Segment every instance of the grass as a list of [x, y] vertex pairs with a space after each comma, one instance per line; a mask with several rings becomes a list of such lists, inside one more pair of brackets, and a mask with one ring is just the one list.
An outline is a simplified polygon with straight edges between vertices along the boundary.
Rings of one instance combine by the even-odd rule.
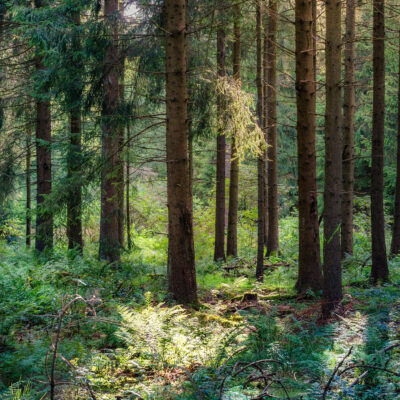
[[247, 382], [260, 371], [250, 366], [240, 371], [243, 366], [265, 359], [275, 360], [259, 364], [272, 382], [270, 393], [278, 398], [305, 399], [321, 399], [322, 392], [335, 367], [353, 347], [343, 366], [362, 365], [334, 378], [326, 399], [339, 399], [344, 392], [344, 399], [400, 399], [400, 379], [383, 371], [370, 370], [368, 375], [346, 392], [351, 382], [365, 371], [363, 364], [400, 371], [400, 349], [376, 354], [392, 343], [400, 342], [400, 259], [390, 259], [391, 282], [377, 287], [369, 286], [368, 240], [364, 231], [356, 232], [356, 255], [344, 262], [344, 313], [323, 325], [319, 320], [320, 303], [317, 294], [298, 301], [293, 288], [296, 278], [296, 241], [293, 218], [289, 217], [281, 225], [282, 255], [274, 261], [286, 264], [266, 270], [264, 283], [255, 283], [253, 255], [244, 239], [241, 266], [228, 272], [218, 265], [211, 262], [204, 243], [199, 245], [197, 274], [201, 307], [197, 310], [181, 308], [171, 301], [166, 292], [165, 267], [160, 262], [165, 245], [155, 250], [154, 259], [151, 251], [137, 247], [133, 253], [125, 255], [120, 270], [111, 270], [90, 252], [84, 258], [61, 249], [39, 260], [18, 241], [11, 245], [0, 242], [0, 399], [41, 399], [48, 391], [48, 379], [59, 312], [68, 300], [79, 295], [86, 301], [78, 301], [68, 308], [63, 319], [55, 372], [56, 381], [66, 383], [57, 387], [59, 397], [66, 400], [91, 398], [88, 386], [98, 399], [219, 399], [222, 385], [222, 399], [227, 400], [256, 398], [265, 386], [258, 381]]

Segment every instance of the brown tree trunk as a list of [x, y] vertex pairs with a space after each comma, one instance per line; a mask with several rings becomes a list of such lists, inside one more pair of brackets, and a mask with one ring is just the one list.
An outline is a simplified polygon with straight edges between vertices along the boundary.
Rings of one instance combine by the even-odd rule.
[[[263, 20], [263, 31], [264, 35], [263, 46], [263, 120], [263, 129], [266, 143], [269, 144], [268, 129], [268, 109], [269, 105], [268, 96], [269, 68], [269, 61], [268, 57], [269, 45], [269, 40], [268, 13], [264, 11]], [[264, 167], [264, 208], [263, 206], [264, 214], [264, 246], [267, 247], [268, 243], [269, 225], [268, 208], [268, 163], [267, 156], [265, 156]]]
[[168, 226], [168, 289], [177, 301], [185, 303], [197, 303], [197, 293], [193, 231], [193, 222], [191, 192], [189, 179], [188, 144], [187, 138], [188, 134], [186, 68], [186, 0], [164, 0], [166, 28], [166, 101], [167, 123], [166, 141], [167, 157]]
[[341, 239], [341, 244], [342, 258], [347, 254], [353, 255], [353, 207], [354, 185], [354, 124], [355, 102], [355, 16], [356, 4], [355, 0], [346, 0], [346, 19], [345, 23], [346, 27], [344, 56], [345, 60], [344, 92], [343, 113], [343, 172], [342, 218]]
[[372, 133], [371, 198], [371, 224], [372, 246], [372, 257], [371, 280], [375, 283], [382, 280], [387, 280], [389, 275], [387, 260], [385, 238], [385, 227], [383, 198], [384, 188], [383, 174], [384, 160], [384, 130], [385, 108], [385, 46], [384, 39], [385, 35], [384, 0], [373, 0], [373, 110]]
[[68, 175], [70, 187], [67, 202], [67, 229], [68, 245], [69, 249], [77, 248], [82, 253], [83, 248], [82, 229], [82, 184], [79, 176], [82, 168], [81, 163], [81, 113], [79, 105], [70, 112], [70, 128], [71, 132], [68, 162]]
[[276, 0], [270, 0], [268, 11], [269, 18], [268, 19], [268, 65], [269, 69], [268, 76], [268, 91], [267, 95], [268, 107], [268, 145], [269, 143], [268, 152], [268, 225], [267, 256], [279, 252], [279, 234], [278, 203], [278, 171], [277, 148], [277, 114], [276, 77], [276, 64], [277, 44], [276, 40], [277, 30], [278, 6]]
[[325, 123], [325, 175], [324, 198], [324, 252], [323, 275], [323, 295], [322, 312], [324, 317], [328, 317], [333, 309], [342, 301], [342, 295], [341, 247], [340, 240], [341, 208], [342, 174], [342, 136], [341, 132], [342, 124], [341, 93], [341, 47], [342, 43], [341, 30], [341, 0], [326, 0], [326, 7], [326, 100]]
[[[216, 207], [215, 230], [215, 237], [214, 260], [225, 260], [225, 250], [224, 246], [225, 240], [225, 168], [226, 146], [226, 142], [224, 122], [224, 101], [223, 96], [219, 94], [217, 98], [217, 108], [218, 128], [216, 144], [217, 145], [216, 152]], [[221, 26], [217, 32], [217, 61], [218, 77], [223, 78], [226, 73], [225, 68], [226, 60], [225, 37], [225, 31]], [[220, 18], [220, 23], [223, 23], [222, 18]]]
[[118, 26], [115, 16], [118, 11], [118, 0], [105, 0], [104, 7], [105, 22], [109, 25], [110, 34], [111, 38], [106, 50], [104, 66], [102, 120], [102, 153], [103, 165], [102, 169], [101, 198], [100, 237], [99, 257], [111, 264], [119, 262], [120, 258], [119, 225], [119, 213], [118, 178], [116, 172], [119, 165], [119, 136], [118, 132], [115, 128], [117, 118], [119, 89], [118, 81], [119, 75], [118, 48]]
[[[76, 105], [70, 111], [70, 140], [67, 171], [68, 177], [69, 191], [67, 201], [67, 228], [68, 246], [70, 250], [76, 248], [82, 253], [83, 248], [82, 227], [82, 183], [80, 178], [82, 165], [81, 164], [81, 128], [82, 124], [81, 117], [81, 108], [80, 104], [82, 95], [81, 85], [77, 85], [72, 91], [72, 100]], [[74, 37], [72, 46], [74, 51], [79, 51], [80, 45], [79, 37]], [[79, 13], [74, 13], [73, 18], [75, 24], [80, 26], [80, 17]]]
[[26, 244], [29, 248], [31, 245], [31, 212], [32, 214], [31, 207], [31, 132], [29, 126], [26, 141], [26, 171], [25, 175], [26, 181]]
[[[394, 221], [392, 237], [391, 248], [391, 254], [395, 255], [399, 254], [400, 250], [400, 38], [399, 41], [399, 62], [398, 85], [398, 121], [397, 144], [397, 161], [396, 182], [395, 193], [394, 216]], [[400, 37], [400, 29], [399, 31], [399, 39]]]
[[[258, 180], [258, 221], [257, 254], [256, 277], [257, 280], [262, 281], [264, 277], [264, 253], [265, 231], [265, 214], [264, 205], [265, 201], [264, 197], [265, 193], [265, 149], [263, 148], [261, 153], [258, 158], [257, 164]], [[264, 11], [264, 7], [261, 0], [256, 0], [256, 20], [257, 64], [256, 82], [257, 86], [257, 108], [258, 122], [260, 127], [263, 128], [263, 121], [264, 115], [263, 110], [264, 94], [263, 79], [262, 38], [262, 25]]]
[[[231, 162], [230, 175], [229, 198], [228, 228], [227, 241], [227, 256], [237, 257], [237, 235], [238, 213], [239, 191], [239, 161], [237, 157], [236, 142], [233, 134], [231, 142]], [[241, 77], [241, 6], [239, 3], [235, 3], [234, 8], [234, 37], [232, 57], [233, 71], [233, 78], [240, 83]]]
[[127, 138], [126, 161], [125, 183], [126, 199], [125, 211], [126, 217], [126, 223], [127, 241], [128, 249], [130, 250], [132, 249], [131, 228], [130, 202], [130, 125], [128, 122], [127, 129]]
[[312, 0], [295, 0], [296, 54], [296, 81], [297, 115], [298, 163], [299, 217], [299, 272], [296, 287], [301, 294], [311, 288], [316, 292], [322, 288], [322, 279], [320, 255], [316, 176], [315, 126], [316, 99], [314, 73], [313, 24]]

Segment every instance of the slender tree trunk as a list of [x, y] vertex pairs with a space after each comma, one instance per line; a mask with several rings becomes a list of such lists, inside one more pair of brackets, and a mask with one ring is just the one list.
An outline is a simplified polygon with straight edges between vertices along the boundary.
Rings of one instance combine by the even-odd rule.
[[399, 254], [400, 250], [400, 29], [399, 32], [399, 62], [398, 85], [398, 121], [397, 144], [397, 161], [396, 182], [395, 193], [394, 216], [394, 221], [392, 237], [391, 248], [391, 254], [395, 255]]
[[100, 239], [99, 253], [99, 257], [111, 264], [120, 262], [119, 221], [119, 215], [118, 178], [116, 172], [119, 166], [119, 137], [118, 130], [115, 129], [118, 107], [119, 87], [118, 83], [119, 73], [118, 50], [118, 25], [115, 17], [118, 11], [118, 0], [105, 0], [104, 10], [105, 20], [110, 29], [111, 39], [107, 47], [105, 56], [104, 65], [102, 121], [102, 154], [103, 164], [102, 173], [101, 196]]
[[[37, 180], [37, 206], [36, 229], [36, 239], [35, 246], [36, 250], [40, 252], [46, 249], [51, 249], [53, 246], [53, 215], [50, 206], [45, 202], [46, 196], [51, 195], [52, 187], [52, 181], [51, 146], [51, 124], [50, 101], [42, 99], [46, 97], [47, 93], [41, 93], [42, 97], [36, 101], [36, 158]], [[41, 73], [45, 68], [42, 62], [42, 57], [38, 56], [35, 59], [35, 66], [37, 73]], [[35, 7], [39, 8], [44, 5], [42, 0], [35, 0]]]
[[341, 213], [342, 169], [342, 120], [341, 97], [341, 47], [342, 43], [341, 30], [341, 0], [326, 0], [326, 101], [325, 124], [325, 175], [324, 198], [324, 236], [323, 293], [322, 313], [327, 318], [333, 309], [339, 304], [343, 297], [342, 292], [341, 252], [340, 237]]
[[81, 115], [80, 106], [76, 106], [70, 113], [70, 129], [71, 133], [70, 140], [70, 144], [68, 160], [68, 175], [70, 188], [67, 203], [67, 230], [68, 244], [69, 249], [77, 248], [81, 253], [83, 249], [82, 226], [82, 184], [79, 176], [81, 172]]
[[[225, 169], [226, 147], [226, 142], [224, 122], [224, 100], [222, 95], [218, 94], [217, 101], [218, 135], [217, 135], [216, 146], [217, 144], [216, 154], [217, 158], [216, 163], [216, 207], [215, 230], [215, 237], [214, 260], [225, 260], [225, 250], [224, 246], [225, 242]], [[217, 32], [217, 61], [218, 77], [223, 78], [226, 73], [225, 68], [226, 60], [225, 37], [225, 31], [221, 26]]]
[[[269, 59], [268, 55], [269, 47], [269, 28], [268, 13], [264, 11], [263, 20], [263, 32], [264, 36], [263, 41], [263, 108], [263, 120], [262, 118], [263, 125], [263, 129], [267, 145], [269, 145], [268, 128], [268, 114], [269, 102], [268, 98], [269, 68]], [[264, 246], [267, 247], [268, 243], [269, 225], [268, 208], [268, 163], [267, 156], [265, 156], [263, 177], [264, 175], [264, 208], [263, 206], [264, 214]]]
[[384, 39], [385, 35], [384, 0], [373, 0], [373, 111], [372, 134], [371, 198], [371, 224], [372, 246], [372, 259], [371, 280], [375, 283], [382, 280], [387, 280], [389, 276], [386, 251], [385, 236], [384, 203], [383, 205], [384, 182], [383, 176], [384, 158], [384, 135], [385, 103], [385, 46]]
[[26, 181], [26, 246], [31, 247], [31, 212], [32, 214], [31, 207], [31, 132], [29, 126], [26, 141], [26, 171], [25, 175]]
[[278, 203], [278, 171], [277, 148], [277, 114], [276, 75], [276, 64], [277, 44], [276, 40], [277, 30], [278, 6], [276, 0], [270, 0], [268, 12], [269, 17], [268, 30], [268, 64], [269, 68], [268, 79], [268, 92], [267, 94], [268, 108], [268, 156], [268, 224], [269, 228], [267, 246], [267, 256], [279, 252], [279, 234]]
[[166, 138], [167, 160], [168, 223], [169, 242], [168, 247], [168, 285], [169, 291], [177, 301], [185, 303], [197, 303], [197, 293], [193, 231], [193, 225], [192, 204], [189, 177], [189, 169], [187, 141], [188, 131], [187, 119], [186, 50], [186, 0], [164, 0], [166, 27], [166, 97], [167, 127]]
[[[72, 88], [72, 101], [76, 104], [70, 111], [70, 141], [68, 159], [68, 177], [69, 191], [67, 201], [67, 229], [68, 245], [69, 249], [77, 248], [82, 253], [83, 248], [82, 227], [82, 183], [80, 178], [82, 165], [81, 164], [81, 128], [82, 124], [81, 117], [81, 103], [82, 91], [80, 83]], [[73, 37], [73, 51], [79, 51], [81, 45], [78, 37]], [[79, 13], [74, 13], [73, 18], [75, 25], [80, 26], [80, 17]]]
[[130, 195], [130, 125], [128, 122], [127, 129], [127, 143], [128, 143], [126, 151], [126, 169], [125, 178], [126, 204], [125, 208], [126, 214], [126, 223], [127, 241], [128, 249], [131, 250], [132, 248], [131, 230]]
[[[230, 175], [229, 198], [228, 228], [227, 241], [227, 255], [230, 256], [237, 257], [237, 235], [238, 213], [239, 191], [239, 161], [237, 157], [236, 142], [233, 134], [231, 142], [231, 162]], [[234, 37], [232, 57], [233, 71], [233, 78], [240, 83], [241, 77], [241, 5], [237, 2], [234, 6]]]
[[341, 247], [343, 258], [346, 254], [353, 255], [353, 207], [354, 185], [354, 124], [355, 102], [355, 20], [356, 0], [346, 0], [346, 19], [345, 23], [346, 27], [344, 56], [345, 60], [344, 92], [343, 113], [343, 181], [342, 214]]
[[313, 24], [312, 0], [296, 0], [295, 7], [296, 51], [296, 78], [298, 161], [299, 212], [299, 273], [296, 287], [301, 294], [309, 289], [319, 291], [322, 287], [322, 279], [320, 255], [316, 176], [315, 126], [316, 99], [314, 73]]
[[[121, 246], [123, 246], [124, 240], [124, 217], [125, 219], [124, 210], [124, 153], [125, 127], [125, 122], [119, 121], [118, 127], [119, 143], [119, 153], [117, 173], [118, 185], [117, 189], [118, 191], [118, 240]], [[124, 82], [125, 66], [125, 57], [122, 57], [119, 73], [119, 101], [120, 107], [124, 104], [125, 100], [125, 86]]]
[[[265, 230], [265, 212], [264, 207], [265, 201], [264, 197], [265, 193], [265, 149], [263, 148], [261, 153], [258, 158], [257, 164], [258, 180], [258, 221], [257, 254], [256, 277], [257, 280], [262, 281], [264, 277], [264, 252]], [[261, 128], [263, 128], [263, 121], [264, 115], [263, 111], [264, 93], [263, 81], [262, 36], [262, 25], [264, 10], [264, 6], [261, 0], [256, 0], [256, 22], [257, 62], [256, 85], [257, 83], [257, 108], [258, 122]]]

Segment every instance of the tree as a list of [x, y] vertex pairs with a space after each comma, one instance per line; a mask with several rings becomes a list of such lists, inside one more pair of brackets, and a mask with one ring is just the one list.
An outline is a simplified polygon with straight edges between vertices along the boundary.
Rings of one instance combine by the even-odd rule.
[[[46, 197], [50, 195], [52, 191], [52, 172], [51, 149], [51, 116], [49, 95], [44, 85], [39, 83], [38, 93], [36, 95], [36, 161], [37, 183], [37, 205], [36, 228], [36, 237], [35, 246], [36, 250], [40, 252], [46, 249], [51, 249], [53, 246], [53, 214], [48, 204], [46, 204]], [[35, 68], [38, 79], [44, 74], [45, 70], [43, 63], [43, 55], [37, 54], [35, 58]], [[45, 5], [44, 0], [35, 0], [35, 7], [39, 9]]]
[[276, 0], [270, 0], [268, 10], [268, 44], [267, 48], [268, 66], [268, 91], [266, 94], [268, 105], [267, 109], [268, 119], [267, 125], [268, 147], [268, 224], [267, 249], [267, 256], [278, 252], [279, 248], [279, 234], [278, 181], [277, 137], [277, 115], [276, 74], [277, 32], [278, 6]]
[[168, 213], [168, 289], [177, 301], [184, 303], [197, 303], [197, 293], [193, 231], [193, 221], [191, 191], [189, 177], [189, 170], [187, 140], [188, 131], [187, 110], [186, 61], [186, 0], [164, 0], [166, 28], [166, 103], [167, 123], [166, 138]]
[[[229, 197], [228, 225], [227, 244], [227, 255], [230, 256], [237, 257], [237, 231], [238, 213], [239, 191], [239, 160], [237, 156], [237, 152], [235, 140], [235, 136], [233, 133], [231, 143], [231, 155], [230, 174]], [[233, 7], [234, 17], [234, 36], [232, 56], [233, 72], [233, 78], [239, 83], [241, 79], [241, 7], [240, 3], [235, 3]]]
[[29, 127], [27, 132], [26, 143], [25, 175], [26, 189], [26, 213], [25, 236], [25, 242], [28, 247], [32, 246], [31, 245], [31, 225], [32, 221], [31, 214], [32, 213], [31, 206], [31, 137], [32, 135]]
[[341, 124], [342, 118], [341, 97], [341, 0], [326, 0], [326, 7], [326, 100], [325, 123], [325, 175], [324, 198], [324, 252], [323, 275], [323, 296], [322, 311], [324, 316], [328, 317], [332, 311], [342, 299], [341, 253], [340, 238], [341, 210], [342, 168]]
[[[392, 236], [391, 249], [391, 254], [395, 255], [399, 254], [400, 250], [400, 35], [399, 36], [399, 57], [398, 90], [398, 116], [397, 139], [397, 163], [395, 193], [394, 216], [394, 220]], [[398, 33], [400, 34], [400, 29]]]
[[343, 158], [342, 162], [343, 168], [342, 220], [341, 233], [341, 244], [342, 258], [347, 254], [353, 255], [353, 208], [354, 186], [354, 124], [355, 102], [355, 17], [356, 5], [355, 0], [346, 0], [346, 17], [345, 24], [346, 28], [345, 37], [344, 62], [345, 69], [344, 82], [343, 121]]
[[314, 76], [314, 51], [312, 47], [313, 39], [313, 13], [312, 0], [296, 0], [295, 7], [296, 53], [296, 89], [297, 111], [298, 172], [299, 210], [299, 273], [296, 288], [301, 293], [311, 289], [318, 292], [322, 286], [322, 279], [320, 255], [317, 197], [316, 174], [315, 131], [316, 94]]
[[[216, 207], [215, 230], [214, 260], [225, 260], [225, 169], [226, 143], [224, 123], [224, 100], [222, 95], [218, 92], [217, 99], [217, 115], [218, 121], [217, 144], [217, 148], [216, 152], [217, 156], [216, 165]], [[225, 36], [225, 31], [222, 25], [222, 19], [220, 14], [220, 21], [221, 25], [217, 31], [217, 73], [219, 78], [223, 78], [226, 74], [225, 67], [226, 59]]]
[[119, 214], [118, 179], [117, 172], [119, 165], [119, 139], [118, 130], [114, 129], [117, 121], [119, 89], [118, 81], [119, 77], [118, 32], [118, 24], [116, 18], [118, 11], [118, 0], [105, 0], [104, 7], [104, 14], [106, 27], [106, 31], [110, 32], [110, 38], [105, 52], [104, 67], [103, 90], [102, 119], [102, 149], [101, 200], [100, 236], [99, 257], [112, 264], [119, 262], [120, 258], [119, 225]]
[[[264, 276], [264, 254], [265, 232], [265, 198], [264, 200], [265, 192], [265, 149], [261, 149], [261, 153], [258, 157], [257, 162], [258, 204], [258, 220], [257, 225], [258, 229], [257, 244], [257, 255], [256, 278], [257, 280], [262, 281]], [[263, 124], [264, 112], [263, 113], [264, 99], [263, 70], [262, 47], [262, 25], [264, 10], [261, 0], [256, 0], [256, 31], [257, 53], [257, 71], [256, 75], [257, 91], [257, 108], [258, 122], [261, 129], [263, 128]]]
[[[80, 74], [83, 68], [82, 62], [80, 58], [80, 41], [77, 33], [72, 37], [71, 65], [74, 69], [74, 82], [71, 82], [67, 95], [67, 100], [70, 106], [69, 114], [70, 120], [70, 137], [69, 150], [67, 160], [68, 165], [67, 168], [69, 190], [67, 198], [67, 227], [68, 245], [69, 249], [77, 248], [81, 253], [83, 249], [82, 226], [82, 182], [80, 178], [82, 157], [81, 150], [81, 138], [82, 124], [81, 107], [83, 86]], [[71, 19], [77, 28], [80, 24], [80, 17], [79, 12], [74, 12]]]
[[385, 5], [384, 0], [373, 0], [373, 105], [372, 128], [371, 178], [371, 225], [372, 247], [372, 257], [371, 280], [375, 283], [382, 280], [387, 280], [389, 275], [387, 260], [385, 238], [384, 203], [383, 205], [384, 182], [383, 176], [384, 154], [385, 85], [385, 16], [384, 18]]

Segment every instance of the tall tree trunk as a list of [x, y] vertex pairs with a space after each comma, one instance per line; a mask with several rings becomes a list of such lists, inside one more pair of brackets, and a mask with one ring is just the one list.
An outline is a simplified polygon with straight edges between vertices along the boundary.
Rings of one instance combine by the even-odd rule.
[[341, 47], [342, 43], [341, 30], [341, 0], [326, 0], [326, 97], [325, 126], [325, 175], [324, 198], [324, 252], [323, 275], [323, 294], [322, 313], [327, 318], [333, 309], [339, 304], [342, 299], [341, 244], [340, 243], [342, 172], [342, 136], [341, 132], [342, 124], [341, 93]]
[[[125, 217], [124, 210], [124, 149], [123, 149], [125, 137], [125, 122], [119, 121], [118, 128], [119, 143], [118, 144], [119, 148], [119, 152], [117, 173], [118, 187], [117, 185], [118, 197], [118, 240], [121, 246], [123, 246], [124, 240], [124, 221]], [[125, 67], [124, 65], [125, 61], [125, 57], [122, 57], [119, 73], [119, 101], [121, 109], [125, 101], [125, 86], [124, 81]]]
[[355, 102], [355, 20], [356, 0], [346, 0], [346, 19], [345, 23], [346, 27], [344, 56], [345, 60], [344, 92], [343, 113], [343, 161], [342, 159], [343, 168], [342, 223], [341, 234], [341, 244], [342, 258], [347, 254], [353, 255], [353, 207], [354, 185], [354, 124]]
[[[263, 66], [263, 116], [262, 120], [263, 124], [263, 129], [267, 145], [269, 144], [268, 131], [268, 112], [269, 102], [268, 98], [269, 66], [269, 58], [268, 54], [269, 48], [269, 28], [268, 13], [264, 11], [263, 20], [263, 62], [262, 60]], [[264, 246], [267, 247], [268, 243], [269, 225], [268, 208], [268, 162], [267, 157], [265, 155], [263, 177], [264, 175], [264, 208], [263, 206], [264, 214]]]
[[[119, 146], [119, 153], [117, 173], [117, 177], [118, 183], [117, 187], [118, 195], [118, 240], [122, 248], [124, 242], [124, 217], [125, 219], [124, 210], [124, 149], [123, 149], [125, 137], [125, 122], [120, 120], [118, 124]], [[123, 51], [120, 51], [119, 70], [119, 84], [118, 88], [119, 92], [119, 104], [120, 112], [124, 109], [125, 97], [125, 85], [124, 81], [125, 75], [125, 55]], [[119, 15], [123, 23], [124, 11], [124, 2], [120, 0], [119, 9]]]
[[316, 100], [314, 73], [313, 24], [312, 0], [295, 0], [296, 54], [296, 86], [297, 110], [298, 169], [299, 211], [299, 272], [296, 287], [301, 294], [309, 289], [319, 291], [322, 287], [322, 279], [320, 255], [316, 176], [315, 126]]
[[268, 145], [268, 216], [268, 224], [269, 228], [267, 244], [267, 256], [278, 252], [279, 248], [279, 230], [278, 207], [278, 171], [277, 148], [277, 102], [276, 85], [277, 81], [276, 76], [276, 64], [277, 44], [276, 40], [277, 30], [278, 6], [276, 0], [269, 0], [268, 17], [268, 65], [269, 69], [268, 78], [268, 91], [267, 95], [268, 107]]
[[[237, 235], [238, 213], [239, 191], [239, 161], [237, 157], [235, 134], [233, 134], [231, 142], [231, 162], [230, 175], [229, 198], [228, 228], [227, 241], [227, 255], [230, 256], [237, 257]], [[238, 3], [234, 3], [234, 37], [232, 57], [233, 71], [233, 77], [240, 85], [241, 75], [241, 5]]]
[[[258, 180], [258, 221], [257, 254], [256, 277], [257, 280], [262, 281], [264, 277], [264, 253], [265, 231], [265, 213], [264, 206], [265, 201], [264, 197], [265, 193], [265, 149], [263, 148], [261, 153], [258, 158], [257, 164]], [[263, 82], [262, 33], [262, 25], [264, 10], [264, 6], [261, 0], [256, 0], [256, 20], [257, 64], [256, 82], [257, 86], [257, 108], [258, 122], [260, 127], [263, 128], [263, 120], [264, 116], [263, 109], [264, 96], [263, 87]]]
[[382, 280], [387, 280], [389, 275], [387, 260], [385, 238], [385, 227], [383, 198], [384, 188], [383, 174], [384, 160], [384, 135], [385, 103], [385, 45], [384, 41], [385, 33], [384, 0], [373, 0], [373, 111], [372, 134], [371, 198], [371, 224], [372, 246], [372, 257], [371, 280], [375, 283]]
[[166, 101], [167, 123], [166, 141], [167, 157], [168, 226], [168, 285], [169, 291], [177, 301], [185, 303], [197, 303], [197, 293], [193, 231], [193, 225], [192, 204], [189, 177], [188, 148], [187, 104], [186, 65], [186, 0], [164, 0], [166, 27]]
[[[67, 201], [67, 229], [68, 245], [69, 249], [77, 248], [82, 253], [83, 248], [82, 227], [82, 183], [80, 178], [81, 172], [81, 128], [82, 124], [81, 117], [81, 100], [82, 94], [81, 83], [73, 87], [72, 92], [71, 99], [75, 105], [70, 111], [70, 141], [68, 159], [68, 177], [69, 191]], [[80, 47], [80, 41], [78, 37], [73, 37], [73, 51], [79, 51]], [[74, 13], [73, 18], [75, 25], [80, 25], [80, 17], [79, 13]]]
[[118, 108], [119, 86], [118, 82], [119, 74], [118, 49], [118, 25], [115, 17], [118, 11], [118, 0], [105, 0], [104, 7], [105, 22], [108, 24], [110, 33], [110, 42], [107, 47], [104, 62], [103, 96], [102, 117], [102, 155], [103, 165], [102, 170], [101, 201], [100, 236], [99, 257], [111, 264], [119, 262], [120, 258], [119, 225], [119, 213], [118, 178], [116, 172], [119, 166], [119, 137], [118, 130], [115, 129]]
[[26, 169], [25, 173], [26, 183], [26, 244], [29, 248], [31, 245], [31, 212], [32, 214], [31, 207], [31, 131], [29, 126], [26, 141]]
[[69, 249], [77, 248], [82, 253], [83, 248], [82, 227], [82, 184], [79, 176], [82, 168], [81, 163], [81, 113], [80, 106], [76, 106], [70, 113], [70, 129], [71, 133], [68, 160], [68, 178], [70, 187], [67, 202], [67, 229], [68, 245]]
[[392, 237], [391, 248], [391, 254], [395, 255], [399, 254], [400, 250], [400, 29], [399, 32], [399, 61], [398, 84], [398, 115], [397, 148], [397, 161], [396, 182], [395, 193], [394, 216], [394, 221]]
[[[226, 147], [226, 142], [224, 122], [224, 100], [222, 95], [218, 93], [217, 102], [217, 107], [218, 129], [216, 144], [217, 145], [216, 152], [216, 206], [215, 229], [215, 237], [214, 260], [225, 260], [225, 250], [224, 246], [225, 240], [225, 169]], [[221, 25], [217, 32], [217, 72], [219, 78], [223, 78], [226, 73], [226, 66], [225, 31]], [[222, 26], [222, 18], [219, 19]]]
[[130, 125], [128, 122], [127, 129], [127, 138], [126, 161], [125, 183], [126, 199], [125, 211], [126, 219], [126, 223], [127, 241], [128, 249], [130, 250], [132, 249], [131, 228], [130, 202]]
[[[36, 250], [40, 252], [46, 249], [51, 249], [53, 246], [53, 214], [50, 207], [45, 201], [47, 196], [51, 194], [52, 188], [52, 174], [51, 151], [51, 122], [50, 101], [46, 99], [48, 93], [39, 93], [42, 95], [36, 102], [36, 158], [37, 180], [37, 206], [36, 229], [36, 239], [35, 246]], [[39, 75], [45, 68], [42, 62], [42, 57], [38, 56], [35, 59], [35, 69]], [[35, 7], [39, 8], [44, 5], [42, 0], [35, 0]]]

